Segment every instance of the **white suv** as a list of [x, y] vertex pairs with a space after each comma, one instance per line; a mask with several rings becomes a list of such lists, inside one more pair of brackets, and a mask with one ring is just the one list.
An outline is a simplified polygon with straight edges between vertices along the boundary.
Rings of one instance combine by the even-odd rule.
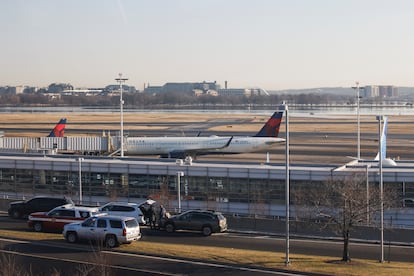
[[103, 214], [88, 218], [83, 222], [75, 223], [71, 223], [64, 226], [63, 235], [69, 243], [74, 243], [80, 240], [89, 240], [103, 242], [105, 246], [112, 248], [121, 244], [128, 243], [139, 240], [141, 236], [139, 224], [135, 218], [129, 217], [110, 216]]
[[105, 213], [109, 215], [121, 216], [132, 217], [136, 218], [140, 225], [141, 224], [145, 224], [145, 220], [143, 214], [140, 209], [138, 204], [134, 203], [124, 202], [110, 202], [100, 207], [99, 210], [100, 212]]

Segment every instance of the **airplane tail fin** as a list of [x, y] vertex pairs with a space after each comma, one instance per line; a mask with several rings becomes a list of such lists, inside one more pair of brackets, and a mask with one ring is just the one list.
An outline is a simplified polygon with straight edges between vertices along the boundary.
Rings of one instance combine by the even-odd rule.
[[64, 132], [66, 125], [66, 118], [62, 118], [56, 125], [54, 128], [47, 137], [64, 137]]
[[[381, 139], [381, 151], [382, 159], [386, 159], [386, 150], [387, 146], [386, 145], [387, 139], [387, 135], [388, 129], [387, 131], [388, 125], [388, 118], [386, 117], [384, 117], [384, 123], [380, 139]], [[379, 152], [378, 152], [375, 158], [375, 160], [379, 160]]]
[[276, 111], [271, 117], [262, 128], [255, 136], [256, 137], [278, 137], [279, 132], [282, 118], [283, 116], [283, 111]]

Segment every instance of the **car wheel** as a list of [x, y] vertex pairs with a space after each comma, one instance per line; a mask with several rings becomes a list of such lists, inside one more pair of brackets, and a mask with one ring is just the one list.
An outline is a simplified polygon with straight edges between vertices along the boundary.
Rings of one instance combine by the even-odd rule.
[[39, 232], [41, 232], [43, 230], [42, 223], [40, 222], [35, 222], [33, 225], [33, 227], [34, 231]]
[[20, 212], [17, 210], [13, 210], [12, 213], [12, 217], [15, 218], [20, 218], [21, 216]]
[[77, 234], [74, 232], [68, 232], [66, 235], [66, 240], [70, 243], [75, 243], [77, 240]]
[[202, 234], [205, 236], [210, 236], [212, 234], [212, 230], [210, 226], [203, 226], [202, 230]]
[[112, 248], [117, 246], [117, 240], [115, 236], [113, 235], [108, 235], [107, 237], [106, 235], [105, 243], [106, 247]]
[[173, 224], [169, 223], [165, 225], [165, 230], [169, 233], [173, 233], [175, 230], [175, 228]]

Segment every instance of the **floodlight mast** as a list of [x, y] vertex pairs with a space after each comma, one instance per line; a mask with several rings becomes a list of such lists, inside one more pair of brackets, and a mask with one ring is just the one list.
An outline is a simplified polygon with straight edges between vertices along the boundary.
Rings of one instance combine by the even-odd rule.
[[289, 228], [290, 220], [290, 171], [289, 162], [290, 164], [289, 155], [289, 122], [288, 105], [284, 102], [279, 108], [280, 111], [284, 111], [286, 120], [285, 123], [286, 130], [285, 136], [286, 134], [285, 155], [285, 176], [286, 178], [285, 187], [286, 219], [286, 223], [285, 228], [286, 226], [285, 253], [285, 265], [288, 266], [290, 265], [290, 256], [289, 258], [290, 252], [290, 226]]
[[123, 117], [123, 103], [124, 105], [123, 96], [123, 88], [122, 84], [127, 80], [129, 79], [125, 78], [122, 78], [122, 73], [119, 73], [119, 78], [114, 79], [119, 83], [120, 87], [120, 131], [121, 149], [121, 157], [124, 157], [124, 144]]
[[378, 129], [379, 151], [379, 162], [378, 166], [379, 168], [380, 184], [379, 182], [380, 190], [380, 252], [381, 250], [380, 258], [380, 262], [383, 263], [384, 261], [384, 208], [383, 187], [383, 163], [382, 148], [381, 129], [381, 125], [384, 120], [384, 116], [378, 116], [375, 118], [377, 118], [379, 125]]
[[356, 94], [357, 100], [357, 159], [359, 159], [361, 158], [360, 153], [360, 91], [359, 82], [357, 81], [355, 87], [351, 87], [354, 89], [356, 89], [356, 90], [357, 96]]
[[78, 178], [79, 184], [79, 204], [81, 205], [83, 204], [82, 193], [82, 163], [84, 160], [85, 159], [81, 157], [77, 159], [79, 167], [78, 166], [79, 180]]
[[360, 93], [359, 82], [356, 82], [357, 88], [357, 126], [357, 133], [358, 131], [357, 138], [358, 142], [357, 147], [357, 158], [359, 159], [361, 158], [360, 153]]
[[177, 191], [178, 213], [181, 213], [181, 177], [185, 176], [183, 171], [178, 171], [177, 174]]

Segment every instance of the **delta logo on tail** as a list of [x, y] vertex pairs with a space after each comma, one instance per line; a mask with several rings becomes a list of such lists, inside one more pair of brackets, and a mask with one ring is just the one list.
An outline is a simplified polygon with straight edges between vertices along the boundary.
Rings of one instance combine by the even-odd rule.
[[64, 137], [64, 132], [66, 124], [66, 118], [62, 118], [56, 125], [55, 127], [50, 133], [47, 137]]
[[282, 119], [283, 114], [283, 110], [282, 112], [275, 112], [262, 128], [254, 137], [278, 137], [280, 127]]

